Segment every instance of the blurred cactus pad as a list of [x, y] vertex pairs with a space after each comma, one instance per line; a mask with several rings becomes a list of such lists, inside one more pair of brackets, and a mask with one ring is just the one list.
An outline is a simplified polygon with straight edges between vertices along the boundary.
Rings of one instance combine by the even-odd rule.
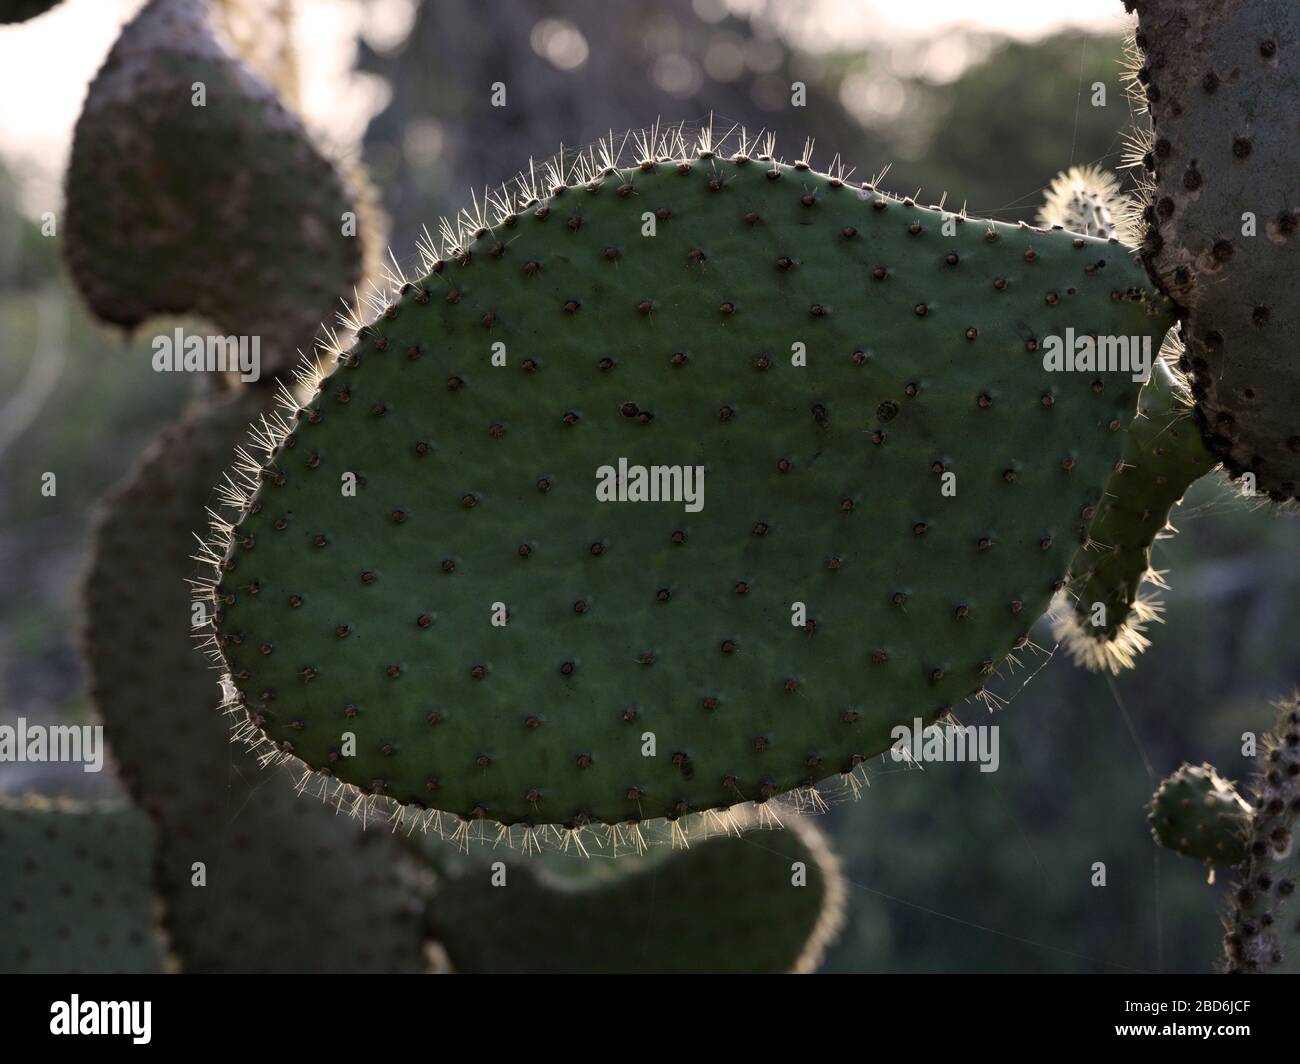
[[0, 0], [0, 25], [23, 22], [44, 13], [57, 5], [61, 0]]
[[61, 973], [121, 973], [159, 970], [163, 964], [164, 940], [155, 925], [155, 903], [151, 880], [156, 830], [146, 813], [123, 804], [91, 804], [34, 797], [19, 800], [0, 797], [0, 848], [6, 856], [0, 863], [0, 911], [5, 915], [0, 931], [0, 970], [12, 974]]
[[688, 145], [674, 131], [621, 165], [606, 149], [499, 196], [362, 330], [260, 459], [237, 470], [248, 501], [236, 528], [218, 527], [214, 635], [250, 719], [249, 734], [367, 793], [505, 824], [632, 822], [764, 799], [850, 770], [890, 746], [895, 725], [938, 718], [991, 682], [1059, 588], [1121, 455], [1140, 384], [1127, 368], [1059, 372], [1044, 356], [1053, 334], [1123, 336], [1153, 357], [1172, 319], [1140, 266], [1116, 240], [975, 220], [772, 158], [770, 144]]
[[292, 369], [301, 352], [310, 353], [318, 330], [361, 280], [366, 218], [359, 185], [346, 179], [275, 93], [230, 52], [212, 25], [206, 0], [152, 0], [124, 30], [89, 89], [76, 130], [66, 180], [67, 217], [64, 250], [70, 271], [94, 313], [105, 321], [131, 328], [159, 314], [192, 312], [230, 335], [259, 338], [263, 365], [271, 372]]

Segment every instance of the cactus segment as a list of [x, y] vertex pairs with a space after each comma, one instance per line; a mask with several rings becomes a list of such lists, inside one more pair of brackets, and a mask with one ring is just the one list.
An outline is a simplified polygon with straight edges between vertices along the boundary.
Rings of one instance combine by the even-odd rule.
[[86, 640], [92, 692], [124, 784], [160, 828], [157, 880], [175, 950], [185, 971], [423, 971], [416, 870], [394, 838], [296, 791], [286, 769], [266, 771], [244, 745], [231, 743], [232, 720], [218, 709], [220, 674], [196, 648], [189, 580], [195, 573], [193, 530], [201, 525], [205, 505], [227, 514], [211, 491], [245, 427], [258, 411], [257, 393], [242, 387], [195, 408], [161, 435], [125, 484], [108, 499], [97, 531], [93, 564], [87, 585], [88, 628]]
[[1203, 442], [1182, 383], [1163, 361], [1156, 362], [1151, 379], [1138, 395], [1139, 414], [1125, 435], [1123, 464], [1107, 483], [1105, 498], [1089, 531], [1089, 540], [1076, 553], [1067, 590], [1071, 600], [1058, 610], [1053, 632], [1079, 666], [1116, 673], [1133, 666], [1136, 656], [1150, 644], [1145, 632], [1148, 623], [1159, 618], [1160, 603], [1140, 591], [1144, 581], [1160, 582], [1150, 565], [1153, 542], [1174, 531], [1168, 517], [1190, 485], [1213, 468], [1218, 461]]
[[51, 800], [33, 796], [22, 800], [0, 797], [0, 969], [9, 974], [155, 972], [161, 970], [165, 950], [155, 925], [155, 899], [151, 880], [155, 830], [147, 815], [128, 806]]
[[456, 973], [615, 974], [811, 972], [842, 926], [845, 888], [839, 865], [811, 820], [795, 817], [787, 830], [759, 831], [710, 838], [656, 860], [641, 858], [642, 866], [626, 870], [624, 857], [614, 875], [576, 884], [534, 868], [528, 858], [510, 862], [503, 885], [493, 886], [491, 873], [482, 861], [440, 883], [429, 911], [432, 937], [443, 945]]
[[[221, 537], [219, 642], [239, 696], [275, 747], [367, 793], [503, 823], [619, 823], [759, 800], [846, 771], [890, 746], [896, 723], [936, 719], [982, 686], [1046, 607], [1121, 455], [1138, 388], [1130, 371], [1049, 372], [1043, 347], [1067, 335], [1128, 337], [1154, 355], [1170, 319], [1123, 248], [1106, 240], [965, 219], [770, 159], [703, 154], [604, 172], [509, 209], [401, 294], [343, 357], [246, 485], [252, 498], [236, 530]], [[679, 489], [701, 468], [708, 486], [701, 501], [633, 502], [638, 469], [677, 468]]]
[[1231, 972], [1257, 972], [1300, 973], [1300, 908], [1294, 899], [1300, 876], [1300, 852], [1295, 838], [1300, 817], [1300, 701], [1295, 696], [1280, 705], [1274, 733], [1266, 737], [1260, 759], [1261, 773], [1253, 782], [1253, 814], [1249, 822], [1246, 856], [1230, 898], [1224, 947], [1224, 967]]
[[1150, 804], [1148, 817], [1155, 840], [1161, 846], [1214, 865], [1234, 866], [1245, 858], [1247, 830], [1252, 808], [1237, 792], [1232, 783], [1220, 777], [1210, 764], [1195, 766], [1185, 763], [1161, 783]]
[[229, 336], [259, 338], [263, 374], [292, 369], [301, 351], [310, 353], [321, 321], [333, 321], [340, 297], [350, 297], [360, 277], [365, 233], [345, 235], [348, 212], [358, 212], [357, 197], [292, 114], [225, 49], [212, 32], [205, 4], [195, 0], [152, 0], [125, 29], [92, 84], [76, 128], [66, 183], [67, 213], [64, 248], [70, 271], [94, 313], [105, 321], [132, 328], [158, 314], [193, 312]]
[[1186, 363], [1203, 430], [1231, 474], [1253, 473], [1258, 489], [1281, 501], [1300, 493], [1300, 360], [1292, 356], [1300, 326], [1300, 232], [1300, 142], [1295, 125], [1296, 102], [1300, 97], [1300, 5], [1269, 0], [1213, 0], [1192, 4], [1179, 0], [1130, 0], [1138, 15], [1137, 43], [1144, 57], [1135, 79], [1143, 86], [1155, 132], [1146, 161], [1156, 178], [1143, 249], [1153, 275], [1185, 312]]

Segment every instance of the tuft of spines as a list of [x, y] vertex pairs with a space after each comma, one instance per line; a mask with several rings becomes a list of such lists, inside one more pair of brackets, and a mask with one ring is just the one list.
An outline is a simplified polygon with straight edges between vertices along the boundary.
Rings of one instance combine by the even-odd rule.
[[1136, 243], [1136, 234], [1128, 225], [1132, 210], [1129, 199], [1121, 191], [1118, 178], [1097, 166], [1088, 165], [1069, 169], [1058, 174], [1049, 186], [1039, 213], [1039, 223], [1093, 236], [1115, 237], [1130, 246]]

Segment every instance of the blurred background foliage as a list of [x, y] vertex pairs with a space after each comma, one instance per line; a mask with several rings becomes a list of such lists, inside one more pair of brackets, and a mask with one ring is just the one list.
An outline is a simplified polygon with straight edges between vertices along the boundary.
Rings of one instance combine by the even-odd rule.
[[[1156, 564], [1170, 573], [1166, 619], [1136, 671], [1113, 680], [1073, 669], [1041, 623], [1022, 669], [1004, 677], [1000, 771], [981, 775], [974, 765], [928, 765], [923, 770], [877, 758], [860, 799], [836, 804], [825, 819], [852, 883], [849, 925], [824, 966], [835, 971], [1204, 971], [1218, 952], [1217, 898], [1201, 867], [1153, 847], [1143, 809], [1157, 781], [1182, 760], [1210, 760], [1236, 779], [1250, 771], [1240, 749], [1242, 732], [1267, 726], [1266, 701], [1289, 692], [1300, 673], [1294, 610], [1300, 599], [1295, 520], [1255, 506], [1216, 477], [1196, 485], [1175, 518], [1181, 535], [1157, 545]], [[1068, 32], [1027, 43], [980, 32], [807, 51], [784, 5], [753, 0], [737, 15], [717, 0], [652, 0], [600, 6], [576, 0], [430, 0], [420, 4], [408, 32], [382, 49], [359, 38], [353, 65], [390, 89], [358, 148], [391, 216], [394, 256], [411, 264], [419, 231], [538, 156], [656, 121], [735, 124], [777, 132], [778, 153], [795, 158], [812, 136], [821, 166], [836, 152], [863, 180], [889, 166], [885, 187], [997, 218], [1033, 220], [1044, 187], [1058, 170], [1088, 161], [1117, 169], [1130, 116], [1120, 83], [1121, 37]], [[62, 273], [56, 246], [22, 198], [0, 157], [0, 719], [85, 720], [78, 592], [96, 502], [202, 381], [150, 372], [148, 340], [170, 322], [125, 339], [91, 324]], [[0, 788], [91, 792], [108, 782], [51, 766], [5, 765]], [[59, 479], [55, 498], [40, 495], [41, 475], [51, 470]], [[807, 84], [806, 107], [790, 107], [790, 83]], [[506, 84], [507, 107], [489, 106], [491, 83]], [[988, 722], [976, 703], [958, 714], [965, 723]], [[1090, 104], [1094, 81], [1106, 85], [1106, 107]], [[1092, 886], [1098, 861], [1104, 864], [1106, 886]]]

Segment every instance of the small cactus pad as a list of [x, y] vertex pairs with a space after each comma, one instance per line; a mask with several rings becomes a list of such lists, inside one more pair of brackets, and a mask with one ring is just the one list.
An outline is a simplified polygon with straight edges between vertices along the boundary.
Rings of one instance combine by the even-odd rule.
[[1300, 848], [1295, 837], [1300, 825], [1300, 701], [1294, 696], [1280, 705], [1274, 733], [1266, 737], [1260, 757], [1260, 773], [1253, 782], [1253, 812], [1247, 830], [1246, 856], [1231, 894], [1225, 939], [1225, 967], [1230, 971], [1300, 974], [1300, 904], [1294, 899], [1300, 880]]
[[1072, 600], [1056, 620], [1054, 634], [1080, 666], [1117, 673], [1133, 665], [1135, 656], [1149, 645], [1144, 629], [1158, 614], [1159, 604], [1138, 594], [1144, 580], [1156, 578], [1151, 569], [1151, 549], [1156, 539], [1173, 531], [1168, 518], [1190, 485], [1217, 465], [1217, 459], [1205, 446], [1182, 384], [1162, 360], [1139, 395], [1138, 414], [1125, 436], [1123, 465], [1110, 479], [1100, 511], [1090, 529], [1090, 541], [1079, 548], [1072, 565], [1068, 590]]
[[8, 974], [59, 973], [125, 973], [158, 972], [164, 952], [155, 925], [155, 903], [152, 882], [155, 831], [147, 815], [126, 805], [93, 805], [34, 797], [21, 800], [0, 797], [0, 970]]
[[788, 830], [760, 831], [711, 838], [657, 858], [622, 857], [615, 873], [575, 884], [533, 867], [537, 859], [517, 858], [507, 861], [503, 884], [481, 860], [455, 878], [443, 878], [430, 908], [432, 932], [458, 973], [599, 974], [646, 973], [768, 973], [812, 971], [843, 922], [844, 884], [838, 865], [820, 833], [807, 819], [793, 817]]
[[94, 312], [105, 321], [133, 328], [156, 314], [193, 312], [231, 336], [260, 337], [263, 373], [293, 368], [299, 350], [310, 352], [321, 321], [333, 321], [340, 297], [351, 297], [364, 257], [361, 239], [342, 232], [356, 199], [335, 167], [314, 145], [297, 118], [283, 108], [271, 90], [246, 71], [215, 38], [200, 0], [153, 0], [123, 32], [92, 84], [76, 130], [66, 182], [67, 212], [64, 249], [71, 272]]
[[220, 711], [220, 674], [194, 644], [190, 578], [196, 574], [194, 530], [203, 526], [205, 505], [221, 512], [221, 499], [211, 489], [257, 408], [258, 395], [244, 386], [195, 408], [161, 435], [123, 486], [108, 499], [97, 531], [95, 555], [87, 586], [87, 645], [92, 691], [123, 782], [160, 828], [158, 882], [175, 951], [185, 971], [369, 972], [423, 970], [419, 928], [420, 896], [412, 886], [414, 870], [390, 833], [364, 829], [343, 812], [296, 792], [287, 769], [264, 770], [249, 749], [231, 742], [232, 719]]
[[1161, 783], [1151, 802], [1148, 818], [1156, 841], [1162, 846], [1187, 856], [1218, 865], [1233, 866], [1244, 858], [1246, 850], [1246, 832], [1251, 810], [1230, 782], [1220, 777], [1210, 764], [1195, 766], [1185, 763]]
[[1155, 134], [1146, 161], [1156, 180], [1143, 249], [1155, 276], [1186, 313], [1187, 366], [1204, 431], [1230, 473], [1254, 473], [1258, 489], [1279, 500], [1300, 495], [1300, 360], [1294, 356], [1300, 331], [1300, 141], [1295, 122], [1300, 103], [1300, 4], [1273, 0], [1129, 0], [1139, 15], [1137, 42], [1144, 59], [1135, 76], [1145, 90]]
[[[487, 223], [361, 332], [248, 485], [255, 495], [228, 544], [219, 579], [219, 643], [252, 720], [283, 750], [369, 793], [501, 823], [616, 823], [754, 801], [843, 772], [889, 747], [898, 721], [934, 720], [982, 686], [1051, 600], [1119, 456], [1139, 389], [1129, 372], [1048, 372], [1043, 361], [1049, 336], [1125, 336], [1157, 350], [1170, 318], [1144, 295], [1145, 275], [1118, 243], [961, 218], [790, 164], [706, 153], [600, 173]], [[703, 469], [702, 509], [686, 497], [696, 470]]]

